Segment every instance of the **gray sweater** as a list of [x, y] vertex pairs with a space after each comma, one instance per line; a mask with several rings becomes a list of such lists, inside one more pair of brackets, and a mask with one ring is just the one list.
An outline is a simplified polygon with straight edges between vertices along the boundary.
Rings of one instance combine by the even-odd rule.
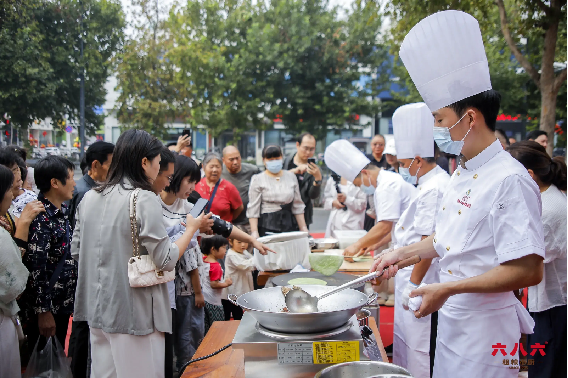
[[[156, 331], [171, 333], [172, 325], [170, 306], [166, 283], [144, 288], [131, 288], [129, 284], [127, 263], [133, 252], [129, 215], [129, 197], [131, 190], [125, 190], [118, 185], [100, 194], [93, 190], [87, 192], [78, 207], [71, 248], [72, 257], [78, 261], [79, 268], [74, 311], [74, 321], [88, 321], [90, 327], [98, 328], [108, 333], [120, 333], [136, 335], [146, 335]], [[162, 209], [155, 193], [143, 190], [139, 192], [136, 211], [142, 255], [149, 254], [157, 267], [163, 267], [167, 272], [175, 269], [179, 254], [178, 246], [171, 243], [162, 220]]]

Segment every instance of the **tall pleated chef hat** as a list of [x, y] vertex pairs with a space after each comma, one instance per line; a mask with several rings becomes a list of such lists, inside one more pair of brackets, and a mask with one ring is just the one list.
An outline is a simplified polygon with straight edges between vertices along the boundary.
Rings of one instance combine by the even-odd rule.
[[360, 150], [347, 140], [342, 139], [332, 142], [326, 149], [324, 155], [324, 160], [328, 168], [347, 180], [353, 182], [358, 175], [370, 162], [370, 161]]
[[403, 41], [400, 51], [400, 56], [422, 98], [432, 112], [461, 100], [488, 90], [492, 89], [487, 59], [485, 52], [481, 33], [477, 20], [469, 14], [459, 11], [449, 10], [433, 14], [425, 18], [412, 28]]
[[430, 157], [434, 157], [434, 148], [433, 129], [435, 120], [430, 110], [426, 104], [422, 102], [420, 103], [413, 103], [404, 105], [396, 109], [392, 118], [394, 139], [397, 147], [397, 158], [402, 159], [412, 158], [419, 156], [423, 158]]
[[396, 144], [395, 146], [395, 141], [394, 139], [390, 139], [386, 144], [386, 146], [383, 152], [383, 154], [387, 154], [395, 156], [397, 155]]

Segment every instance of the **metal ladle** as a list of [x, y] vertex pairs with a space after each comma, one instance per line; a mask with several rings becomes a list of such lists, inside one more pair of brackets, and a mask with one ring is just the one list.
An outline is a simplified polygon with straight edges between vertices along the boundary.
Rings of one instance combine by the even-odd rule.
[[[335, 288], [318, 296], [312, 296], [300, 288], [296, 288], [289, 291], [285, 296], [285, 302], [289, 312], [294, 313], [309, 313], [318, 312], [318, 301], [324, 298], [337, 293], [345, 289], [360, 285], [360, 284], [380, 277], [390, 267], [386, 267], [382, 272], [373, 272]], [[401, 269], [418, 263], [422, 259], [418, 256], [414, 256], [400, 261], [394, 265]]]

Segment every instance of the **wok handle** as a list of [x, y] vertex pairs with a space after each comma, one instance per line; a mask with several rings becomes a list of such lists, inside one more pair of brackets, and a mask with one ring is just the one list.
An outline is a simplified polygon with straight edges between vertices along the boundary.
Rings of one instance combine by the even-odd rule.
[[368, 300], [365, 305], [365, 306], [370, 305], [377, 299], [378, 295], [378, 293], [374, 292], [372, 294], [368, 296]]
[[237, 302], [238, 296], [234, 294], [228, 294], [228, 300], [233, 304], [236, 306], [240, 307], [240, 306]]

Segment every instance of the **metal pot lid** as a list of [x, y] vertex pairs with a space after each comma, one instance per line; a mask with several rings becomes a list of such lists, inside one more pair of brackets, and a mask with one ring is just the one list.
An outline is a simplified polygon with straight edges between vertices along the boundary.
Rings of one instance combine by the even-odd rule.
[[327, 331], [315, 333], [293, 334], [295, 333], [285, 333], [274, 331], [264, 327], [257, 322], [255, 326], [256, 330], [263, 335], [275, 339], [285, 341], [315, 340], [317, 339], [328, 338], [344, 332], [351, 328], [353, 323], [350, 321], [337, 328]]
[[[272, 278], [273, 284], [277, 286], [285, 286], [289, 285], [289, 281], [296, 278], [310, 278], [319, 279], [327, 282], [327, 286], [339, 286], [348, 282], [352, 281], [359, 277], [344, 273], [335, 273], [330, 276], [326, 276], [318, 272], [311, 271], [309, 272], [300, 272], [283, 274]], [[365, 287], [363, 283], [356, 289]]]

